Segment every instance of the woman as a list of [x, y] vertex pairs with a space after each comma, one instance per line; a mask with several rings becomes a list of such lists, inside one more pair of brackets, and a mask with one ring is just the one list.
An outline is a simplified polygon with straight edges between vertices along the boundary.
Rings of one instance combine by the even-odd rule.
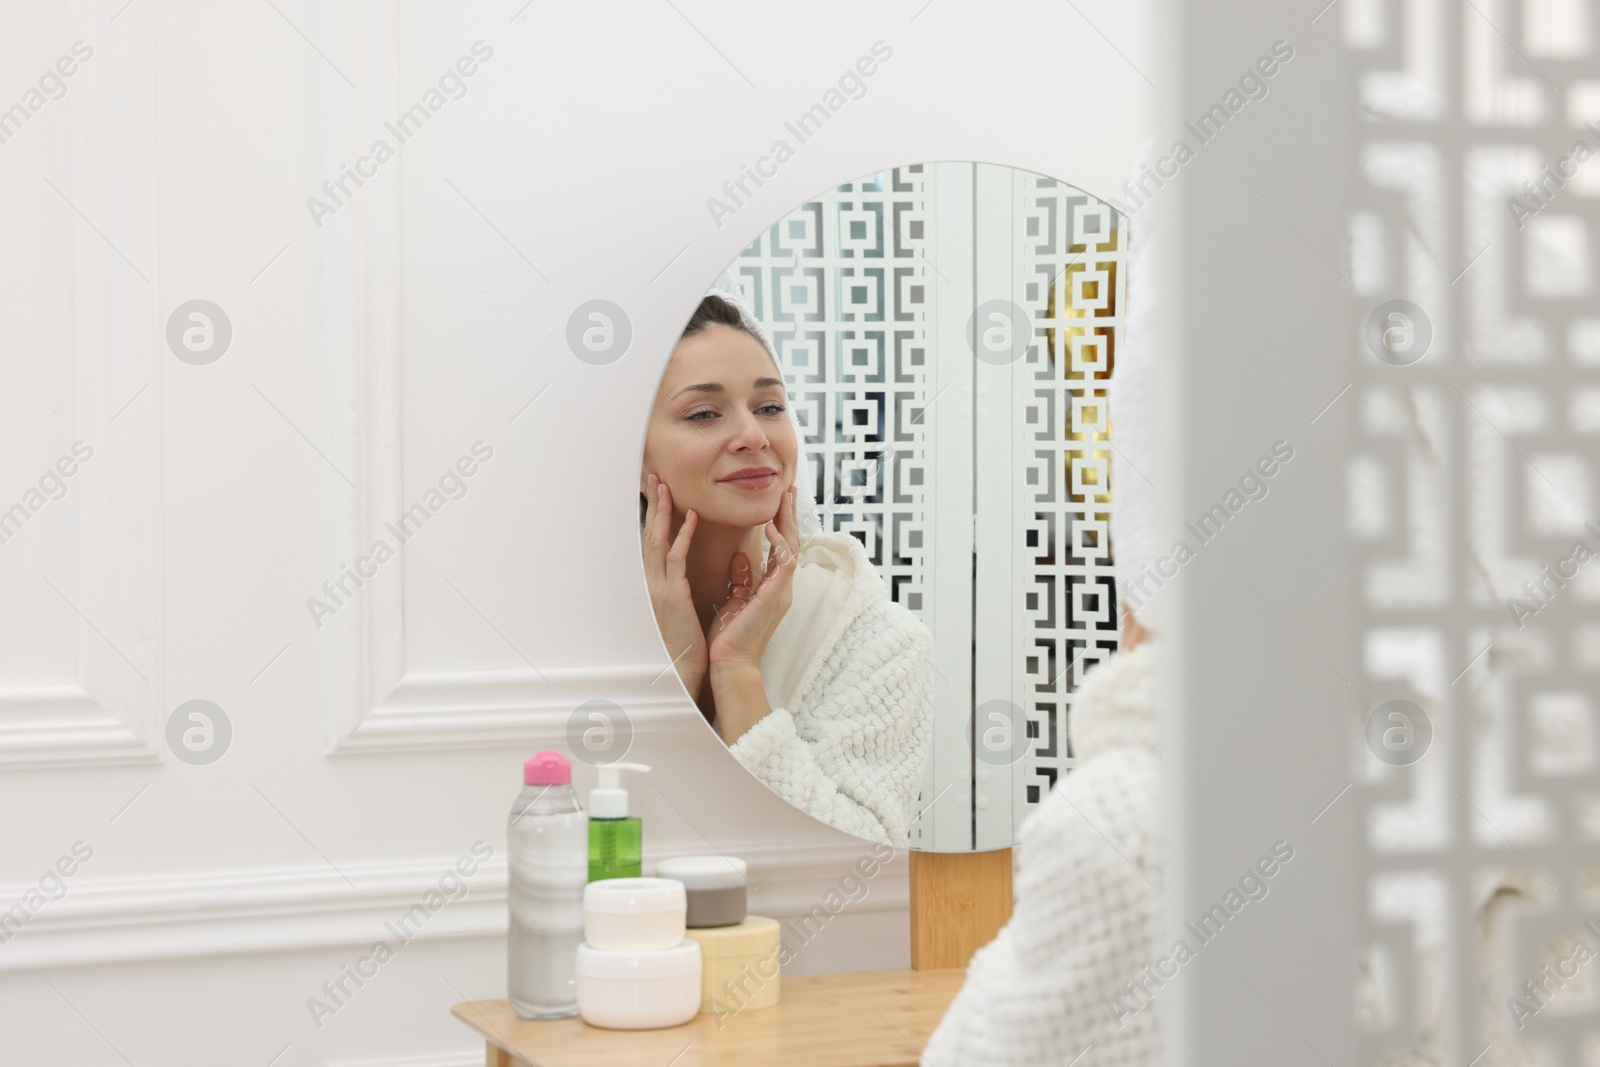
[[855, 537], [821, 530], [807, 466], [799, 455], [800, 436], [771, 342], [746, 305], [730, 270], [698, 306], [672, 353], [650, 415], [641, 474], [644, 564], [655, 617], [681, 680], [735, 757], [779, 796], [829, 825], [871, 840], [906, 848], [931, 740], [933, 645], [931, 633], [907, 610], [895, 602]]
[[1161, 912], [1160, 747], [1155, 688], [1157, 645], [1132, 615], [1124, 614], [1121, 651], [1088, 673], [1072, 708], [1072, 744], [1080, 762], [1022, 822], [1017, 846], [1014, 912], [1005, 927], [970, 959], [963, 985], [921, 1054], [921, 1067], [1025, 1067], [1102, 1064], [1157, 1067], [1161, 1059], [1159, 1004], [1128, 997], [1125, 985], [1162, 952], [1158, 937]]
[[[1122, 624], [1119, 652], [1088, 672], [1075, 696], [1068, 727], [1077, 764], [1021, 823], [1015, 853], [1014, 905], [1011, 919], [969, 962], [964, 983], [922, 1052], [921, 1067], [1020, 1067], [1116, 1064], [1126, 1067], [1158, 1067], [1161, 1061], [1160, 998], [1131, 999], [1125, 986], [1166, 948], [1160, 942], [1162, 909], [1161, 744], [1155, 679], [1161, 643], [1130, 610], [1129, 582], [1163, 554], [1153, 486], [1135, 476], [1117, 481], [1110, 530]], [[1128, 322], [1110, 385], [1109, 401], [1121, 457], [1131, 470], [1153, 469], [1159, 413], [1153, 398], [1155, 301], [1153, 260], [1155, 205], [1145, 207], [1130, 246]]]

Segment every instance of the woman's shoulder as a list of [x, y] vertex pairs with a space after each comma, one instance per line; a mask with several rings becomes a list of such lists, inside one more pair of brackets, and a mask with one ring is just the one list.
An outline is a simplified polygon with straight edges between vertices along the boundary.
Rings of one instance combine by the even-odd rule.
[[1066, 869], [1099, 871], [1103, 878], [1132, 885], [1159, 883], [1160, 857], [1161, 786], [1160, 759], [1153, 751], [1131, 747], [1108, 751], [1070, 771], [1020, 823], [1017, 848], [1024, 865], [1022, 880], [1030, 884], [1059, 879]]
[[1160, 751], [1160, 731], [1156, 700], [1157, 689], [1158, 643], [1151, 639], [1132, 649], [1117, 652], [1087, 672], [1074, 697], [1068, 720], [1068, 731], [1073, 754], [1086, 763], [1111, 750], [1128, 747]]

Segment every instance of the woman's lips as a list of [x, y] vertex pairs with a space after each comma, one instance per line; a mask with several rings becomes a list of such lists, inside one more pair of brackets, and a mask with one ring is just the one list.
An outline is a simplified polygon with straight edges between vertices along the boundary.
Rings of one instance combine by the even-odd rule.
[[764, 489], [772, 485], [778, 476], [774, 472], [762, 475], [739, 477], [722, 480], [719, 484], [735, 488], [749, 490], [757, 490]]

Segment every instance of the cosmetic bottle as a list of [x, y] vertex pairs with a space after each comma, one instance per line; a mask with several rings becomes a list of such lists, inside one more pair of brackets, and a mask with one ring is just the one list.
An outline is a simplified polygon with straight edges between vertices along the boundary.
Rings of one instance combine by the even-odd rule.
[[529, 1019], [554, 1019], [578, 1015], [576, 976], [577, 949], [584, 939], [583, 897], [587, 881], [588, 843], [587, 820], [571, 784], [571, 764], [557, 752], [542, 751], [524, 764], [524, 786], [512, 807], [508, 821], [509, 887], [508, 996], [518, 1017]]
[[588, 882], [617, 878], [639, 878], [642, 874], [642, 824], [640, 819], [628, 817], [628, 791], [620, 786], [620, 771], [625, 770], [649, 772], [650, 766], [635, 763], [617, 762], [597, 767], [599, 785], [590, 792], [588, 843]]

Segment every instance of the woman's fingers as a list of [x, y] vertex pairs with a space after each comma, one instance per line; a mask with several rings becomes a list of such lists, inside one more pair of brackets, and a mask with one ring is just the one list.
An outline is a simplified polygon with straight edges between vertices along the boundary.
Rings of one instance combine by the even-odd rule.
[[[764, 533], [771, 546], [768, 555], [762, 589], [765, 589], [769, 581], [774, 582], [772, 596], [781, 596], [797, 567], [798, 559], [797, 553], [789, 549], [787, 541], [781, 535], [776, 523], [770, 522], [764, 528]], [[757, 596], [761, 595], [762, 590], [757, 590]]]
[[669, 487], [657, 478], [656, 489], [655, 527], [657, 543], [662, 556], [662, 563], [666, 563], [677, 546], [671, 532], [671, 523], [673, 512], [671, 493]]
[[768, 556], [766, 575], [772, 575], [777, 568], [796, 559], [800, 543], [796, 520], [798, 489], [792, 486], [786, 493], [775, 518], [764, 527], [764, 533], [771, 546]]
[[798, 487], [791, 487], [775, 521], [776, 528], [788, 546], [790, 556], [797, 554], [800, 544], [797, 521]]
[[789, 506], [782, 510], [782, 514], [786, 520], [787, 529], [784, 534], [794, 546], [794, 550], [800, 550], [800, 486], [795, 486], [789, 492]]
[[684, 522], [674, 538], [671, 531], [672, 499], [669, 487], [655, 475], [649, 475], [653, 490], [647, 495], [647, 522], [650, 549], [647, 574], [673, 588], [685, 580], [687, 555], [697, 524], [697, 513], [691, 509], [687, 512]]
[[781, 526], [775, 523], [774, 528], [784, 540], [787, 550], [780, 564], [779, 574], [787, 584], [798, 566], [798, 559], [800, 540], [795, 517], [798, 497], [798, 488], [791, 493], [786, 515], [786, 522]]
[[658, 480], [655, 489], [655, 503], [654, 528], [658, 546], [667, 546], [670, 541], [670, 523], [671, 511], [669, 491], [665, 484]]
[[663, 564], [663, 558], [667, 547], [670, 524], [664, 526], [661, 520], [665, 514], [670, 516], [670, 509], [663, 505], [665, 486], [652, 476], [652, 484], [647, 496], [647, 528], [652, 557], [650, 561], [658, 570]]
[[741, 550], [733, 555], [730, 568], [730, 579], [732, 587], [732, 597], [741, 600], [749, 600], [753, 594], [753, 570], [749, 556]]
[[763, 577], [770, 578], [781, 565], [786, 552], [785, 543], [781, 536], [775, 523], [769, 521], [763, 528], [763, 534], [769, 545]]
[[681, 580], [686, 576], [686, 559], [697, 523], [697, 513], [690, 508], [679, 532], [666, 556], [666, 576], [673, 582]]

